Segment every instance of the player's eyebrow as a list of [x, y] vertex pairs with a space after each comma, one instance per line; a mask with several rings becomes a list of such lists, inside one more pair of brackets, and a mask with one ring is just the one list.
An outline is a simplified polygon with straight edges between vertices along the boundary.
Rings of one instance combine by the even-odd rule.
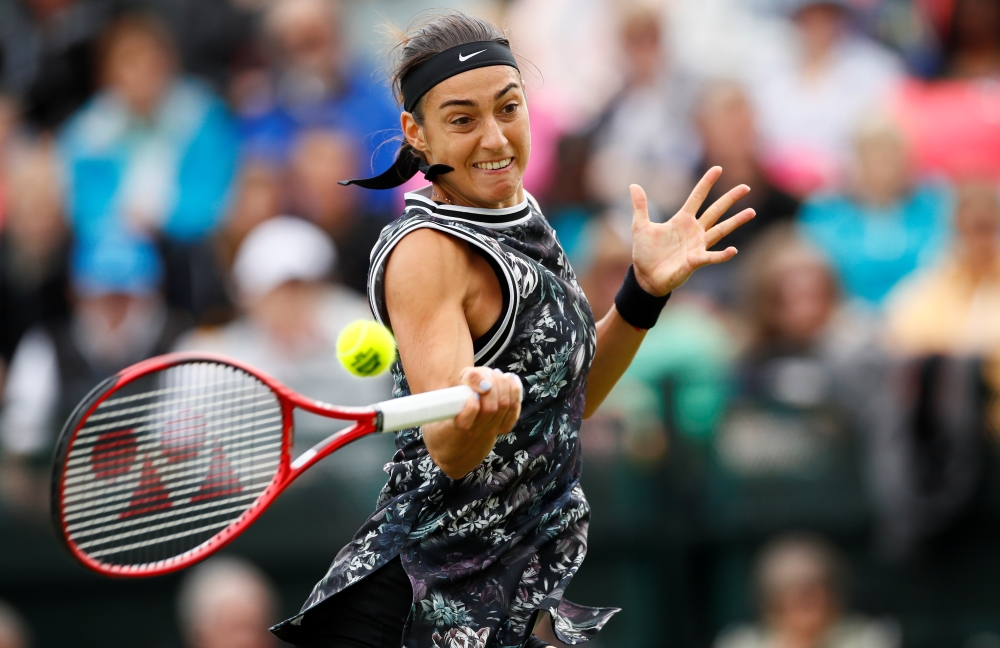
[[494, 99], [498, 100], [504, 95], [511, 90], [520, 86], [517, 82], [512, 82], [495, 94]]
[[[469, 99], [451, 99], [440, 104], [439, 109], [443, 109], [449, 106], [459, 106], [475, 108], [479, 106], [477, 101]], [[515, 82], [512, 82], [494, 94], [494, 99], [498, 100], [511, 90], [519, 87], [519, 83]]]
[[454, 99], [443, 102], [439, 107], [439, 110], [449, 106], [457, 106], [474, 107], [478, 107], [478, 103], [476, 101], [468, 99]]

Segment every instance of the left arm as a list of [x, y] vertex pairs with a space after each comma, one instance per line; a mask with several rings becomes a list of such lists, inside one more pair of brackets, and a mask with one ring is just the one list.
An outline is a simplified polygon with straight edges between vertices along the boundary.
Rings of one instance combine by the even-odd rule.
[[[714, 202], [699, 219], [697, 213], [723, 169], [714, 166], [700, 180], [683, 206], [672, 218], [662, 224], [649, 221], [646, 195], [639, 185], [630, 185], [633, 208], [632, 238], [633, 242], [633, 266], [637, 282], [650, 295], [664, 296], [683, 284], [697, 268], [727, 261], [737, 254], [736, 248], [729, 247], [721, 251], [708, 251], [721, 239], [754, 217], [754, 210], [747, 209], [719, 223], [719, 218], [737, 201], [751, 190], [745, 185], [739, 185]], [[613, 307], [597, 324], [597, 349], [588, 378], [584, 418], [594, 413], [629, 366], [647, 332], [630, 325]]]

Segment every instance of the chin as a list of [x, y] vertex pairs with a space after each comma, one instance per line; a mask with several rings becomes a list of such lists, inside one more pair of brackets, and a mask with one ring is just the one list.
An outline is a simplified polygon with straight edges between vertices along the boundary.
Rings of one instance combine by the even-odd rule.
[[506, 181], [486, 189], [482, 193], [483, 201], [489, 203], [501, 203], [513, 199], [517, 194], [520, 184], [515, 182], [506, 182]]

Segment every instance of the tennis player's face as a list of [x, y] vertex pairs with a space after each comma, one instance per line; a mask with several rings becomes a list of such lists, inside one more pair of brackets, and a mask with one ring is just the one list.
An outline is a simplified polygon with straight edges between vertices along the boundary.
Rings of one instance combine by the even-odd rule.
[[460, 205], [493, 208], [514, 206], [523, 200], [522, 180], [530, 152], [530, 137], [528, 113], [519, 73], [511, 66], [491, 66], [461, 73], [435, 86], [424, 97], [424, 124], [418, 127], [409, 113], [403, 113], [403, 129], [411, 144], [424, 153], [431, 164], [445, 164], [455, 170], [438, 177], [434, 182], [447, 198]]

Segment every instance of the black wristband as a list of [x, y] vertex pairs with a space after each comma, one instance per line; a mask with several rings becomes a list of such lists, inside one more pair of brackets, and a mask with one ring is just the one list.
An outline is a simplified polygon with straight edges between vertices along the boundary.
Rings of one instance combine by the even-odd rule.
[[654, 326], [671, 293], [661, 297], [655, 296], [645, 291], [638, 282], [634, 273], [634, 267], [630, 266], [621, 287], [615, 296], [615, 306], [619, 313], [626, 322], [639, 329], [649, 329]]

